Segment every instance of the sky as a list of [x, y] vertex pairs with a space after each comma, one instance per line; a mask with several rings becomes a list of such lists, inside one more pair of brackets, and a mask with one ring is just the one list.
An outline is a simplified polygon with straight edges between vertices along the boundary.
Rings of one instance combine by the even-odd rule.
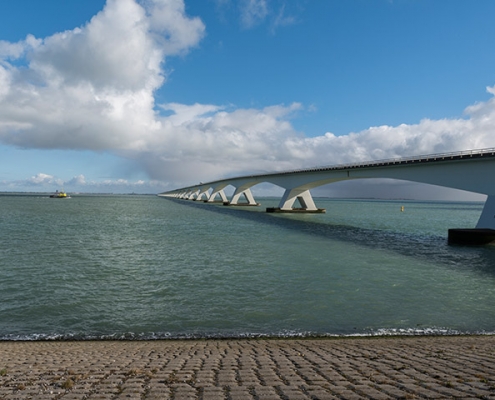
[[[371, 160], [495, 147], [495, 2], [491, 0], [335, 0], [331, 1], [305, 0], [18, 0], [0, 2], [0, 191], [52, 191], [62, 188], [69, 192], [157, 193], [186, 185], [240, 175]], [[394, 181], [366, 183], [362, 181], [328, 186], [319, 192], [339, 195], [413, 197], [420, 192], [433, 197], [462, 197], [459, 192]]]

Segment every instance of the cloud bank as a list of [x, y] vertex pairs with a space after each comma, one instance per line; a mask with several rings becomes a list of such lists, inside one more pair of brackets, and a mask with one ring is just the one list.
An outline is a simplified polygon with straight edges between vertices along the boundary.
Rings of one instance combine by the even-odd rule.
[[[244, 109], [212, 104], [156, 104], [155, 92], [167, 83], [166, 61], [169, 57], [185, 54], [200, 45], [207, 29], [199, 18], [186, 15], [183, 0], [108, 0], [104, 8], [84, 26], [43, 38], [30, 36], [18, 43], [0, 41], [0, 142], [5, 145], [34, 149], [61, 149], [107, 151], [135, 162], [146, 172], [152, 182], [171, 187], [246, 173], [282, 170], [312, 166], [491, 147], [495, 147], [495, 98], [467, 107], [464, 118], [436, 120], [425, 119], [414, 125], [380, 126], [342, 136], [336, 136], [329, 132], [317, 137], [307, 137], [294, 129], [291, 119], [305, 106], [301, 104], [275, 105], [260, 109]], [[246, 24], [252, 24], [266, 14], [265, 1], [246, 1]], [[34, 184], [54, 177], [40, 175], [32, 178]], [[495, 87], [487, 87], [488, 93], [495, 96]]]
[[106, 179], [98, 181], [88, 180], [82, 174], [67, 180], [51, 175], [42, 173], [39, 173], [26, 179], [9, 181], [0, 181], [1, 185], [9, 189], [10, 192], [36, 192], [53, 191], [53, 188], [68, 188], [72, 192], [99, 193], [157, 193], [166, 190], [167, 186], [164, 182], [152, 180], [144, 180], [130, 181], [126, 179]]

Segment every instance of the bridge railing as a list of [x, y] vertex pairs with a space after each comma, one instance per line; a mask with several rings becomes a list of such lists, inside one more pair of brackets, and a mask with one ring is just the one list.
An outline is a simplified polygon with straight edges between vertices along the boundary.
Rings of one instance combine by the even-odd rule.
[[431, 162], [448, 160], [461, 159], [467, 157], [481, 157], [486, 156], [495, 157], [495, 148], [486, 148], [484, 149], [469, 150], [454, 152], [438, 153], [425, 155], [384, 159], [368, 161], [329, 165], [293, 170], [275, 173], [268, 173], [256, 175], [252, 175], [253, 177], [264, 176], [300, 173], [303, 172], [310, 172], [334, 170], [350, 169], [370, 167], [400, 164], [404, 164], [416, 162]]

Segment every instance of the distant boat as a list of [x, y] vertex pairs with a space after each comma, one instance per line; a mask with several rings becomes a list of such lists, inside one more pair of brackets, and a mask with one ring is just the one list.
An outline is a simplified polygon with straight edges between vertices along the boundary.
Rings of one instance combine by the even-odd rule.
[[50, 198], [69, 198], [71, 197], [64, 192], [65, 191], [60, 191], [59, 193], [58, 189], [56, 192], [50, 195]]

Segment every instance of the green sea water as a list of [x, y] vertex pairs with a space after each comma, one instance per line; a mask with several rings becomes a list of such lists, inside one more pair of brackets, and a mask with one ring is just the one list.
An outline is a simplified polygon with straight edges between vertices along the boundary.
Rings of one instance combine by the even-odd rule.
[[278, 199], [259, 199], [261, 207], [238, 208], [142, 195], [103, 196], [73, 195], [71, 199], [59, 200], [40, 195], [0, 195], [0, 339], [101, 338], [149, 339], [154, 338], [339, 335], [432, 334], [495, 332], [495, 246], [468, 247], [447, 245], [448, 228], [470, 228], [475, 226], [483, 205], [475, 203], [350, 200], [315, 199], [318, 206], [327, 209], [327, 214], [267, 214], [264, 208], [277, 205]]

